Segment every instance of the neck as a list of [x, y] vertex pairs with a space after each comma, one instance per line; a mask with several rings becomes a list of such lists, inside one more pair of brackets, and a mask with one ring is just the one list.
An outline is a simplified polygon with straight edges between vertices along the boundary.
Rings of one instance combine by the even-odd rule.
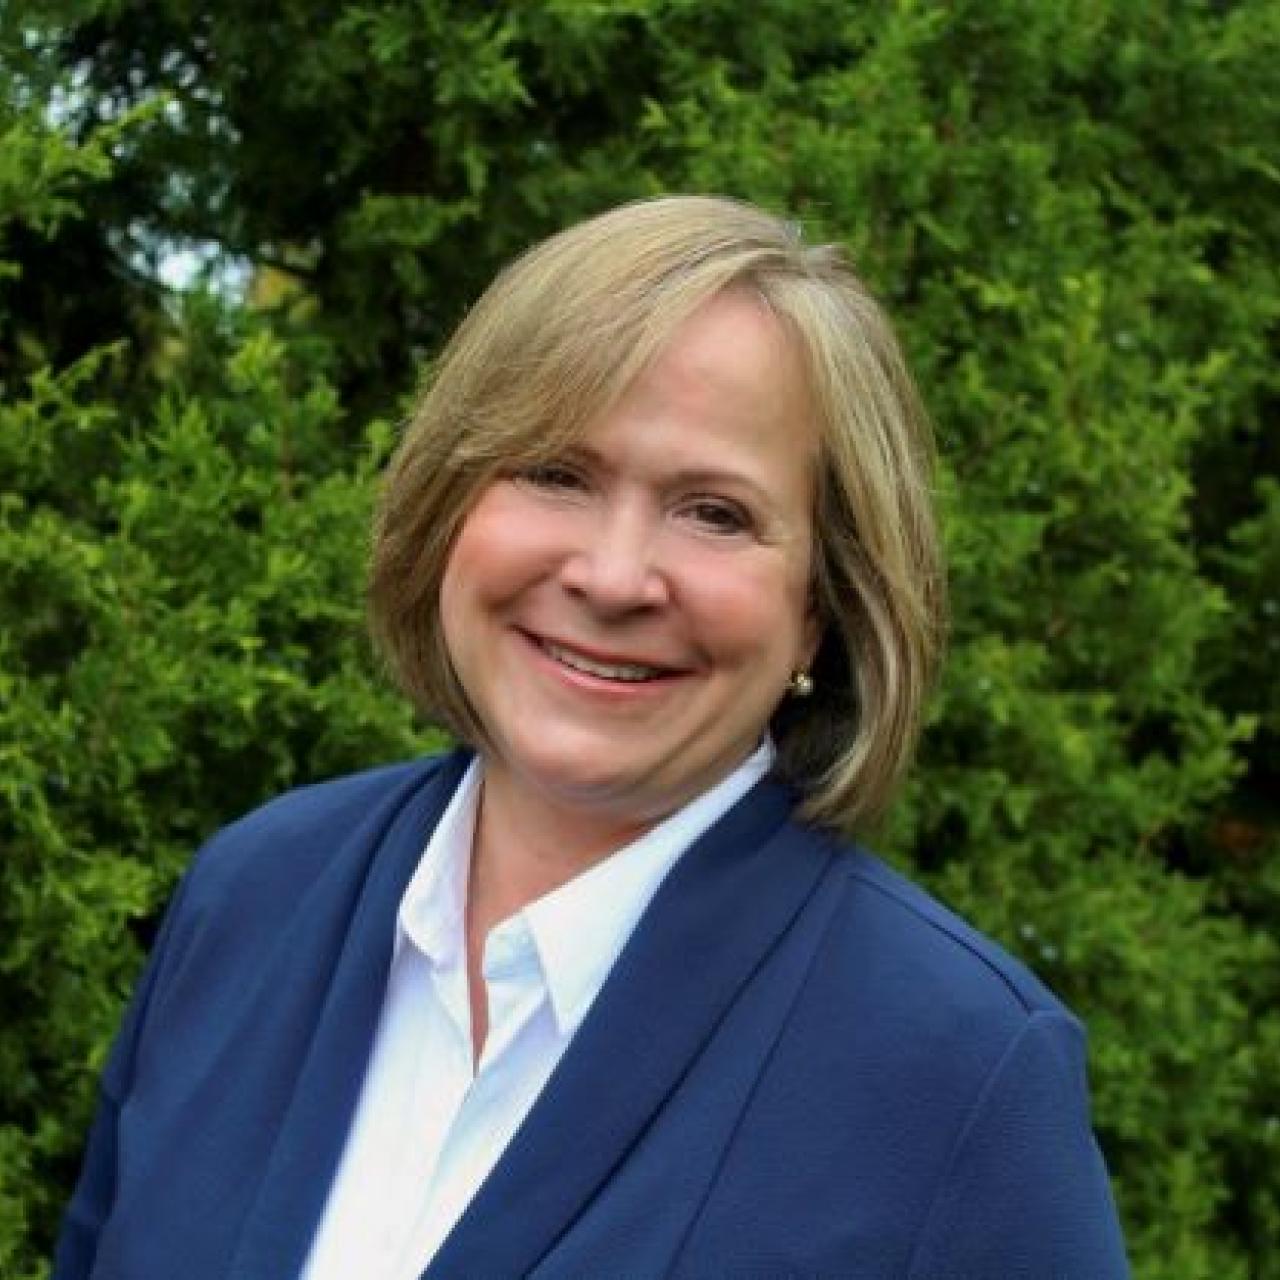
[[504, 769], [487, 765], [477, 813], [468, 896], [469, 932], [478, 929], [482, 939], [490, 928], [537, 899], [557, 889], [641, 835], [658, 821], [622, 817], [613, 814], [561, 804], [510, 777]]
[[468, 886], [465, 925], [474, 1060], [479, 1063], [488, 1030], [487, 992], [482, 975], [483, 948], [491, 929], [547, 893], [552, 892], [640, 835], [652, 822], [610, 821], [602, 815], [556, 804], [487, 762], [477, 811]]

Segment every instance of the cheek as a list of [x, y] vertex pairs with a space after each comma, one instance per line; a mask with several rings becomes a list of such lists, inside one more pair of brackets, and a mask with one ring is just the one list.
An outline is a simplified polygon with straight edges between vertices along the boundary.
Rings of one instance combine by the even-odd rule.
[[503, 487], [497, 485], [482, 497], [460, 528], [446, 563], [440, 590], [441, 622], [451, 653], [462, 638], [500, 621], [505, 612], [524, 608], [532, 592], [542, 589], [555, 572], [564, 551], [560, 527]]
[[512, 528], [512, 522], [504, 513], [501, 506], [485, 495], [471, 511], [459, 530], [447, 559], [441, 587], [442, 612], [453, 610], [513, 573], [513, 551], [521, 545]]
[[475, 646], [469, 639], [469, 629], [467, 623], [468, 607], [450, 570], [446, 569], [439, 596], [439, 624], [444, 653], [455, 677], [465, 685], [466, 655]]
[[440, 620], [446, 646], [456, 665], [465, 656], [468, 636], [478, 622], [484, 606], [486, 590], [493, 582], [500, 564], [494, 560], [483, 512], [478, 508], [470, 514], [457, 534], [445, 565], [440, 587]]
[[729, 570], [722, 564], [707, 565], [697, 576], [698, 589], [684, 598], [696, 602], [699, 630], [727, 658], [738, 657], [754, 661], [775, 661], [781, 666], [791, 665], [806, 644], [808, 583], [794, 566], [766, 563]]

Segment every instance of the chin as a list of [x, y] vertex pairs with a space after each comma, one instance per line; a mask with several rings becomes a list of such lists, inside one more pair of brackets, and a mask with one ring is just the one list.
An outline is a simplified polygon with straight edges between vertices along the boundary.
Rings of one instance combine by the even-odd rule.
[[666, 789], [654, 775], [658, 763], [606, 758], [598, 747], [594, 750], [577, 750], [570, 752], [552, 752], [545, 749], [518, 757], [506, 757], [513, 778], [551, 803], [587, 813], [634, 819], [662, 816], [679, 805], [680, 799], [664, 807], [659, 797]]
[[590, 761], [566, 761], [548, 762], [528, 769], [526, 775], [544, 794], [587, 809], [622, 809], [640, 802], [641, 796], [649, 790], [644, 777], [637, 769], [619, 766], [611, 768], [597, 758]]

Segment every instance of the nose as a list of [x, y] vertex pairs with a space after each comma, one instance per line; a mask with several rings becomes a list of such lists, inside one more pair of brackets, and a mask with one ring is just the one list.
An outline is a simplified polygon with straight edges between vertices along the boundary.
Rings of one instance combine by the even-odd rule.
[[660, 559], [660, 528], [639, 502], [604, 504], [597, 520], [589, 521], [581, 539], [566, 558], [560, 573], [564, 588], [604, 615], [616, 615], [656, 608], [668, 599], [668, 580]]

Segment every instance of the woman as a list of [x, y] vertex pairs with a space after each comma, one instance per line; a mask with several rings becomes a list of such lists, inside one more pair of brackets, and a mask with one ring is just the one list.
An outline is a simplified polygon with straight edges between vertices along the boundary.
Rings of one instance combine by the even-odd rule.
[[930, 505], [928, 435], [890, 327], [835, 249], [804, 247], [792, 226], [730, 200], [679, 197], [626, 206], [552, 238], [501, 275], [450, 342], [389, 472], [375, 533], [370, 614], [389, 665], [416, 704], [470, 745], [445, 758], [387, 768], [288, 794], [217, 835], [201, 853], [178, 893], [109, 1065], [81, 1182], [67, 1215], [55, 1277], [411, 1280], [415, 1277], [1032, 1277], [1103, 1280], [1127, 1274], [1106, 1176], [1089, 1128], [1080, 1025], [1025, 969], [866, 853], [835, 836], [881, 812], [908, 759], [942, 628], [941, 572]]

